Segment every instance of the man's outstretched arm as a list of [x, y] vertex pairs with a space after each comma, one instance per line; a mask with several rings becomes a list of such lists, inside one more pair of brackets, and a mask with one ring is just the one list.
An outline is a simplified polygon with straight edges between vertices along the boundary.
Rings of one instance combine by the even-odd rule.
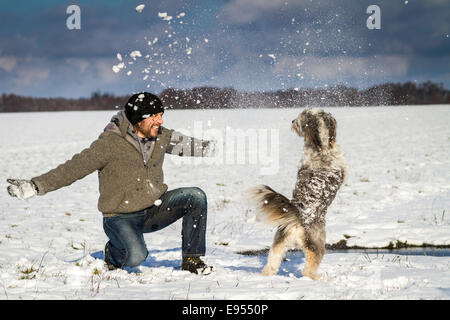
[[187, 136], [177, 131], [172, 132], [171, 140], [165, 152], [172, 154], [182, 156], [208, 157], [214, 155], [214, 148], [215, 144], [213, 141], [203, 140], [192, 137]]
[[79, 153], [74, 155], [73, 158], [44, 174], [33, 178], [31, 180], [17, 179], [8, 179], [7, 181], [11, 184], [7, 190], [10, 195], [21, 199], [25, 199], [37, 195], [43, 195], [47, 193], [69, 185], [106, 165], [108, 157], [110, 156], [110, 147], [106, 136], [102, 135], [100, 138], [93, 142], [90, 147], [85, 149]]

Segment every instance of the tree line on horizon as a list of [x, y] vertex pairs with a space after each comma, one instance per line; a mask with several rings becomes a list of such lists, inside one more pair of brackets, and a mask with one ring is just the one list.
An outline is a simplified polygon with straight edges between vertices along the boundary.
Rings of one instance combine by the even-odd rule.
[[[309, 88], [281, 90], [266, 92], [242, 92], [232, 88], [219, 88], [206, 86], [189, 89], [179, 89], [169, 88], [162, 91], [159, 95], [165, 107], [169, 109], [222, 109], [245, 108], [274, 108], [348, 106], [387, 106], [410, 105], [450, 104], [450, 90], [445, 89], [443, 85], [429, 81], [419, 84], [413, 82], [380, 84], [361, 90], [341, 85], [318, 89]], [[116, 96], [112, 94], [96, 91], [88, 98], [46, 98], [28, 97], [12, 94], [3, 93], [0, 97], [0, 112], [69, 111], [94, 110], [107, 110], [122, 109], [130, 96]]]

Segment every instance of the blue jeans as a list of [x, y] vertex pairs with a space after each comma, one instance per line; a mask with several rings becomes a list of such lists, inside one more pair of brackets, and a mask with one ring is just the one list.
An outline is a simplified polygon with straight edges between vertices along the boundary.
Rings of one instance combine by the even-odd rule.
[[182, 228], [182, 253], [183, 257], [194, 256], [201, 256], [205, 255], [206, 247], [205, 242], [207, 211], [207, 200], [206, 195], [200, 188], [194, 187], [180, 188], [168, 191], [159, 198], [162, 202], [159, 206], [155, 205], [141, 211], [131, 213], [121, 214], [111, 217], [103, 217], [103, 227], [105, 232], [109, 239], [107, 244], [109, 253], [108, 257], [110, 262], [119, 267], [134, 267], [140, 265], [146, 258], [148, 254], [147, 248], [143, 236], [144, 233], [151, 233], [162, 229], [183, 217]]

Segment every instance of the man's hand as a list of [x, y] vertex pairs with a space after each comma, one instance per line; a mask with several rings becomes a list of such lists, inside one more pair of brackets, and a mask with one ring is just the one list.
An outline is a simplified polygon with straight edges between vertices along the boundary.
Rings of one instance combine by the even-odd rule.
[[37, 189], [35, 185], [32, 181], [28, 180], [20, 179], [7, 179], [7, 182], [11, 184], [11, 185], [7, 187], [7, 190], [10, 196], [20, 198], [18, 199], [24, 200], [34, 196], [37, 195]]

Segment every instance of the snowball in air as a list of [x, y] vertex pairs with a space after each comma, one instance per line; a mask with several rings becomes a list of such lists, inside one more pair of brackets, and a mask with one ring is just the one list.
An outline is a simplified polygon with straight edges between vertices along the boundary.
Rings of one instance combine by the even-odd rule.
[[136, 50], [134, 52], [133, 50], [130, 54], [130, 57], [134, 60], [136, 60], [136, 57], [142, 57], [142, 55], [140, 51]]
[[112, 68], [115, 73], [117, 73], [126, 66], [125, 65], [123, 62], [121, 62], [118, 64], [113, 66]]
[[145, 5], [143, 4], [138, 5], [136, 8], [135, 8], [137, 12], [141, 13], [145, 7]]
[[158, 17], [164, 19], [162, 20], [170, 21], [172, 18], [172, 16], [168, 16], [167, 13], [168, 12], [159, 12], [158, 15]]

